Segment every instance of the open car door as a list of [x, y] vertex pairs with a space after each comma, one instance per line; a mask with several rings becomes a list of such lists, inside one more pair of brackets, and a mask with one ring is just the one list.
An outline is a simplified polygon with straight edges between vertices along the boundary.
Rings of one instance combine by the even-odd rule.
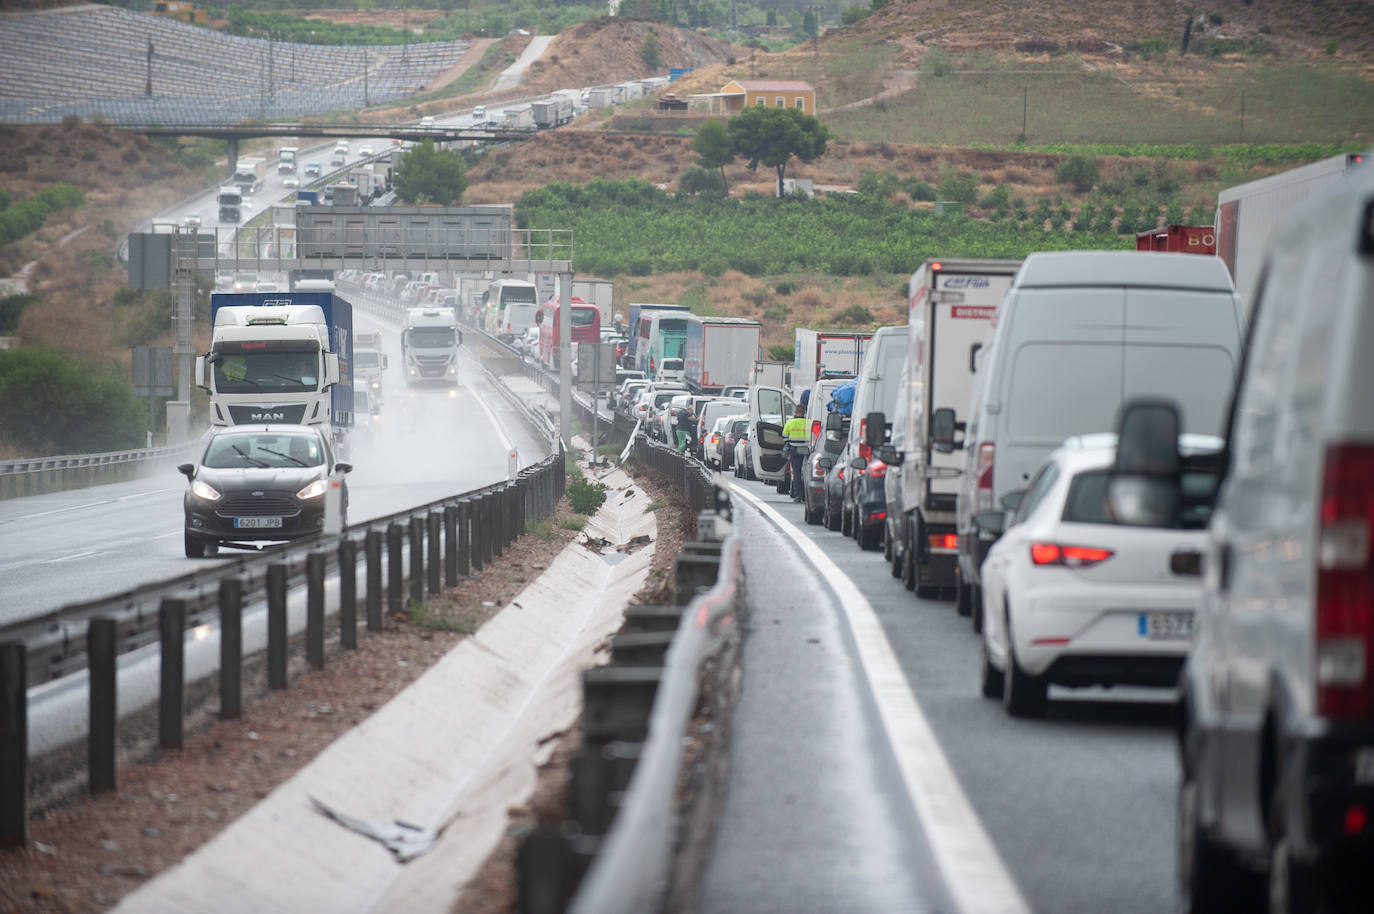
[[776, 483], [783, 477], [787, 460], [783, 453], [783, 425], [795, 410], [795, 401], [786, 391], [779, 387], [757, 386], [749, 390], [750, 426], [752, 437], [749, 452], [756, 476], [760, 481]]

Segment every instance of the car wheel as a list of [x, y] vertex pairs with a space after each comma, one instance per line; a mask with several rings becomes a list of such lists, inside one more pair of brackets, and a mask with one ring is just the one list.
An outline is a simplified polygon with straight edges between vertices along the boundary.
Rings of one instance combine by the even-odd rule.
[[956, 608], [959, 616], [971, 616], [972, 608], [972, 588], [963, 579], [961, 572], [956, 567]]
[[820, 523], [822, 513], [820, 508], [813, 508], [809, 501], [804, 501], [804, 519], [808, 525], [815, 525]]
[[971, 622], [972, 628], [975, 633], [981, 633], [983, 629], [984, 606], [981, 586], [977, 584], [970, 584], [972, 606], [971, 615]]
[[1005, 627], [1007, 646], [1006, 668], [1004, 674], [1003, 704], [1008, 714], [1014, 717], [1030, 718], [1043, 716], [1046, 708], [1048, 683], [1044, 678], [1026, 673], [1020, 666], [1016, 657], [1009, 615]]
[[886, 522], [884, 522], [884, 533], [883, 542], [884, 558], [889, 564], [893, 566], [892, 573], [892, 577], [899, 577], [900, 571], [895, 567], [893, 542], [891, 536], [886, 535]]
[[841, 512], [841, 524], [840, 529], [843, 536], [850, 537], [853, 535], [853, 519], [852, 512], [844, 510], [842, 505]]
[[775, 491], [779, 494], [785, 495], [790, 493], [790, 481], [787, 475], [785, 473], [777, 482], [775, 486]]
[[1176, 854], [1176, 869], [1178, 909], [1183, 914], [1203, 914], [1207, 912], [1245, 909], [1259, 911], [1262, 903], [1253, 888], [1257, 880], [1252, 872], [1243, 868], [1203, 830], [1198, 816], [1199, 796], [1195, 774], [1186, 763], [1177, 797]]
[[897, 550], [893, 536], [884, 528], [884, 552], [888, 562], [891, 576], [898, 579], [902, 578], [905, 552]]
[[867, 551], [875, 551], [881, 546], [881, 530], [873, 530], [864, 526], [856, 517], [856, 540], [860, 549]]
[[831, 511], [828, 500], [824, 510], [824, 525], [828, 531], [840, 531], [842, 526], [842, 521], [836, 512]]
[[185, 556], [189, 558], [202, 558], [205, 554], [205, 545], [204, 541], [192, 535], [189, 531], [185, 531], [184, 536], [184, 546]]
[[980, 641], [980, 692], [983, 697], [990, 699], [998, 699], [1002, 697], [1005, 687], [1003, 671], [996, 668], [992, 663], [985, 639]]

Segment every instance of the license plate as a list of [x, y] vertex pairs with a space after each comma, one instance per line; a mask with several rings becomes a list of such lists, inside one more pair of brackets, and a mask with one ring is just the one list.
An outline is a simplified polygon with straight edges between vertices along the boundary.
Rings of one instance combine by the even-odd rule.
[[1138, 631], [1141, 636], [1151, 639], [1170, 640], [1185, 640], [1191, 638], [1193, 630], [1193, 614], [1185, 612], [1158, 612], [1141, 612], [1138, 617]]
[[279, 528], [283, 526], [283, 521], [282, 517], [236, 517], [234, 520], [234, 527], [238, 529], [252, 529]]

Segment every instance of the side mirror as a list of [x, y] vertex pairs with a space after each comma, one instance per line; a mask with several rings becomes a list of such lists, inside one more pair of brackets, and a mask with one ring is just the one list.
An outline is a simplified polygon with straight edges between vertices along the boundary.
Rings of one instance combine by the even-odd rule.
[[335, 471], [346, 474], [351, 472], [353, 468], [352, 463], [342, 462], [337, 462], [335, 465]]
[[386, 355], [381, 355], [381, 369], [385, 371], [388, 367], [388, 359]]
[[859, 470], [865, 470], [868, 465], [868, 459], [861, 457], [856, 457], [851, 461], [850, 466], [852, 469]]
[[325, 372], [326, 386], [331, 386], [339, 383], [340, 377], [339, 358], [337, 353], [325, 353]]
[[973, 521], [975, 528], [982, 532], [988, 533], [999, 537], [1004, 530], [1006, 516], [1004, 512], [998, 511], [985, 511], [973, 514]]
[[843, 430], [843, 416], [837, 412], [829, 412], [826, 417], [825, 426], [825, 431], [830, 431], [839, 432]]
[[186, 477], [188, 481], [193, 479], [195, 474], [195, 465], [188, 463], [177, 465], [177, 470]]
[[1002, 497], [1001, 502], [1002, 508], [1009, 512], [1014, 512], [1020, 505], [1023, 500], [1026, 493], [1024, 489], [1009, 491]]
[[1182, 460], [1178, 450], [1178, 437], [1182, 423], [1178, 406], [1171, 401], [1155, 399], [1139, 399], [1128, 402], [1123, 408], [1118, 425], [1118, 444], [1107, 492], [1108, 507], [1117, 523], [1145, 526], [1171, 526], [1176, 518], [1181, 500], [1180, 480]]
[[869, 412], [865, 418], [865, 443], [872, 448], [881, 447], [885, 441], [886, 421], [883, 412]]
[[196, 386], [204, 389], [208, 389], [207, 374], [207, 356], [203, 355], [196, 357], [194, 365], [194, 382]]
[[962, 443], [955, 440], [958, 429], [954, 408], [942, 407], [935, 410], [931, 417], [931, 427], [930, 432], [932, 447], [937, 453], [951, 453], [960, 447]]

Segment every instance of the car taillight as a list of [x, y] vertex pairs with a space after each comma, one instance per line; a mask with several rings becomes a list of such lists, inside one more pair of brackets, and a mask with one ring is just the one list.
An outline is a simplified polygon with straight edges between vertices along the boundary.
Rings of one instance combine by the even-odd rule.
[[813, 420], [811, 427], [810, 436], [813, 440], [820, 434], [822, 426], [820, 420]]
[[823, 478], [826, 474], [825, 468], [820, 465], [819, 460], [813, 464], [812, 473], [814, 478]]
[[985, 511], [993, 509], [993, 486], [994, 444], [989, 442], [980, 445], [977, 456], [975, 503], [977, 511]]
[[1317, 713], [1327, 717], [1365, 717], [1373, 710], [1369, 677], [1371, 641], [1374, 636], [1374, 580], [1371, 576], [1371, 529], [1374, 525], [1374, 445], [1333, 444], [1327, 447], [1324, 467], [1317, 565], [1315, 655]]
[[928, 543], [930, 548], [938, 550], [956, 550], [958, 547], [958, 536], [955, 534], [932, 534], [928, 536]]
[[884, 478], [888, 467], [886, 463], [875, 458], [868, 465], [865, 471], [869, 477], [876, 478]]
[[1036, 566], [1057, 565], [1077, 568], [1091, 566], [1109, 558], [1114, 554], [1113, 550], [1089, 547], [1071, 546], [1042, 542], [1035, 542], [1030, 545], [1031, 560]]
[[860, 443], [858, 447], [858, 456], [868, 460], [871, 458], [871, 446], [866, 443], [866, 418], [860, 419], [858, 437]]
[[711, 437], [711, 444], [720, 444], [720, 435], [714, 432]]

